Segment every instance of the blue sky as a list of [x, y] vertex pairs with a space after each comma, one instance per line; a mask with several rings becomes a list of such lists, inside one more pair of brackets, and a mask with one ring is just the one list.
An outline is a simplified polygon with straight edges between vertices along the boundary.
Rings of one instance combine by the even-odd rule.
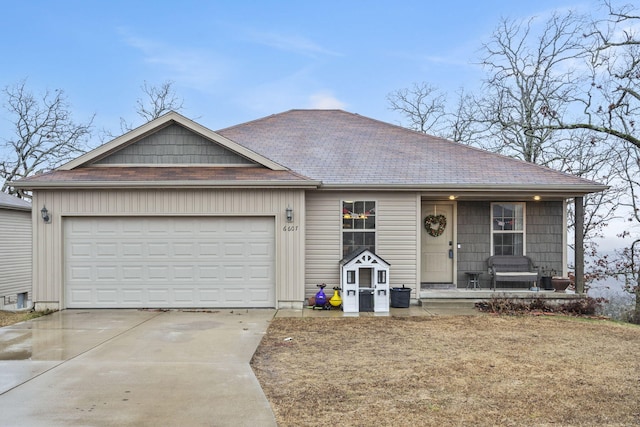
[[[475, 64], [482, 41], [486, 41], [501, 17], [522, 18], [547, 15], [556, 8], [575, 8], [584, 11], [597, 7], [591, 0], [542, 0], [527, 2], [509, 0], [459, 1], [440, 2], [419, 0], [403, 1], [173, 1], [41, 1], [29, 1], [4, 1], [0, 29], [0, 86], [11, 85], [27, 77], [27, 86], [36, 93], [49, 89], [64, 89], [71, 104], [74, 118], [80, 122], [95, 113], [95, 127], [117, 132], [120, 116], [137, 123], [134, 102], [143, 95], [139, 87], [146, 81], [155, 85], [171, 79], [177, 94], [184, 102], [183, 114], [214, 130], [295, 108], [338, 108], [393, 123], [400, 123], [401, 117], [389, 110], [386, 96], [391, 92], [424, 80], [453, 94], [461, 86], [472, 90], [480, 84], [482, 72]], [[0, 129], [6, 126], [7, 114], [2, 110]]]

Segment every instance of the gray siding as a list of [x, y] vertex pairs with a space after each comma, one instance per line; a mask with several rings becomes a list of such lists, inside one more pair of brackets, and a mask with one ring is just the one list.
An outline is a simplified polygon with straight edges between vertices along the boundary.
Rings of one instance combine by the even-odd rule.
[[[563, 268], [565, 238], [564, 205], [562, 201], [552, 201], [548, 202], [531, 202], [526, 204], [526, 253], [540, 268], [544, 268], [548, 271], [555, 270], [557, 274], [562, 274]], [[490, 238], [490, 202], [458, 202], [458, 237], [457, 241], [460, 246], [458, 250], [458, 287], [465, 287], [467, 279], [464, 271], [484, 271], [480, 278], [482, 287], [488, 287], [490, 283], [490, 277], [487, 272], [487, 259], [491, 255]]]
[[227, 165], [232, 164], [247, 165], [253, 162], [236, 154], [225, 148], [179, 125], [173, 124], [124, 148], [94, 163], [97, 164], [223, 164]]
[[564, 235], [564, 225], [563, 220], [564, 206], [562, 202], [540, 202], [536, 203], [528, 203], [526, 212], [527, 230], [527, 244], [526, 252], [538, 266], [548, 272], [555, 271], [559, 276], [563, 271], [563, 250], [566, 239]]
[[[490, 255], [491, 250], [490, 245], [490, 202], [459, 202], [457, 206], [458, 211], [457, 224], [458, 229], [457, 238], [457, 243], [461, 246], [457, 250], [458, 272], [457, 279], [458, 287], [462, 287], [466, 286], [467, 278], [464, 271], [487, 271], [487, 259]], [[487, 273], [480, 276], [482, 287], [488, 287], [489, 279]]]
[[[2, 261], [0, 265], [0, 298], [8, 297], [6, 303], [15, 302], [17, 293], [31, 292], [32, 278], [32, 227], [31, 212], [20, 210], [0, 209], [0, 234], [2, 238], [0, 242], [0, 257]], [[0, 306], [4, 302], [0, 300]]]
[[316, 283], [327, 283], [329, 290], [334, 286], [340, 284], [340, 268], [339, 263], [342, 258], [341, 239], [342, 227], [341, 204], [342, 200], [376, 200], [376, 254], [391, 264], [389, 275], [391, 287], [404, 285], [416, 289], [417, 280], [418, 228], [420, 206], [416, 193], [378, 193], [317, 191], [307, 193], [306, 198], [307, 215], [306, 228], [305, 296], [309, 297], [317, 292]]

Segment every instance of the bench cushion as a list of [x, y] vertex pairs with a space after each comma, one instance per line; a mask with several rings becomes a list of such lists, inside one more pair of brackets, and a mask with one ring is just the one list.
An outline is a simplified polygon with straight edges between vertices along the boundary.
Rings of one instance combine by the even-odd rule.
[[525, 281], [529, 280], [532, 281], [536, 281], [538, 274], [530, 272], [496, 272], [495, 275], [497, 281]]

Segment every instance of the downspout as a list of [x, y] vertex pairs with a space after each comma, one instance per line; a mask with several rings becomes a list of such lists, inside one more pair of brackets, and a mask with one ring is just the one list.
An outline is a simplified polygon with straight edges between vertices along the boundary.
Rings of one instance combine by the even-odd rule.
[[584, 293], [584, 202], [583, 197], [577, 197], [574, 199], [575, 207], [575, 281], [576, 293], [580, 294]]

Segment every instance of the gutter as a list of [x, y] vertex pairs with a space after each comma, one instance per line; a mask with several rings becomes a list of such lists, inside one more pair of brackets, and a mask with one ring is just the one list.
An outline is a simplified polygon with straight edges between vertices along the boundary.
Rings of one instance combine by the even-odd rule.
[[304, 181], [151, 181], [62, 181], [40, 182], [16, 182], [11, 184], [15, 187], [30, 190], [34, 190], [45, 189], [49, 190], [68, 189], [111, 189], [124, 188], [128, 189], [171, 188], [232, 188], [236, 189], [241, 188], [291, 188], [314, 189], [320, 187], [321, 183], [318, 181], [309, 181]]
[[567, 185], [551, 185], [545, 184], [525, 185], [491, 184], [487, 185], [483, 184], [463, 184], [459, 185], [437, 184], [410, 184], [406, 185], [388, 184], [371, 185], [335, 184], [325, 184], [320, 189], [327, 190], [392, 191], [403, 192], [410, 191], [415, 192], [417, 191], [425, 193], [425, 195], [447, 195], [454, 194], [479, 196], [480, 195], [512, 194], [516, 193], [541, 194], [555, 194], [560, 195], [565, 194], [578, 195], [582, 195], [604, 191], [611, 187], [597, 184]]

